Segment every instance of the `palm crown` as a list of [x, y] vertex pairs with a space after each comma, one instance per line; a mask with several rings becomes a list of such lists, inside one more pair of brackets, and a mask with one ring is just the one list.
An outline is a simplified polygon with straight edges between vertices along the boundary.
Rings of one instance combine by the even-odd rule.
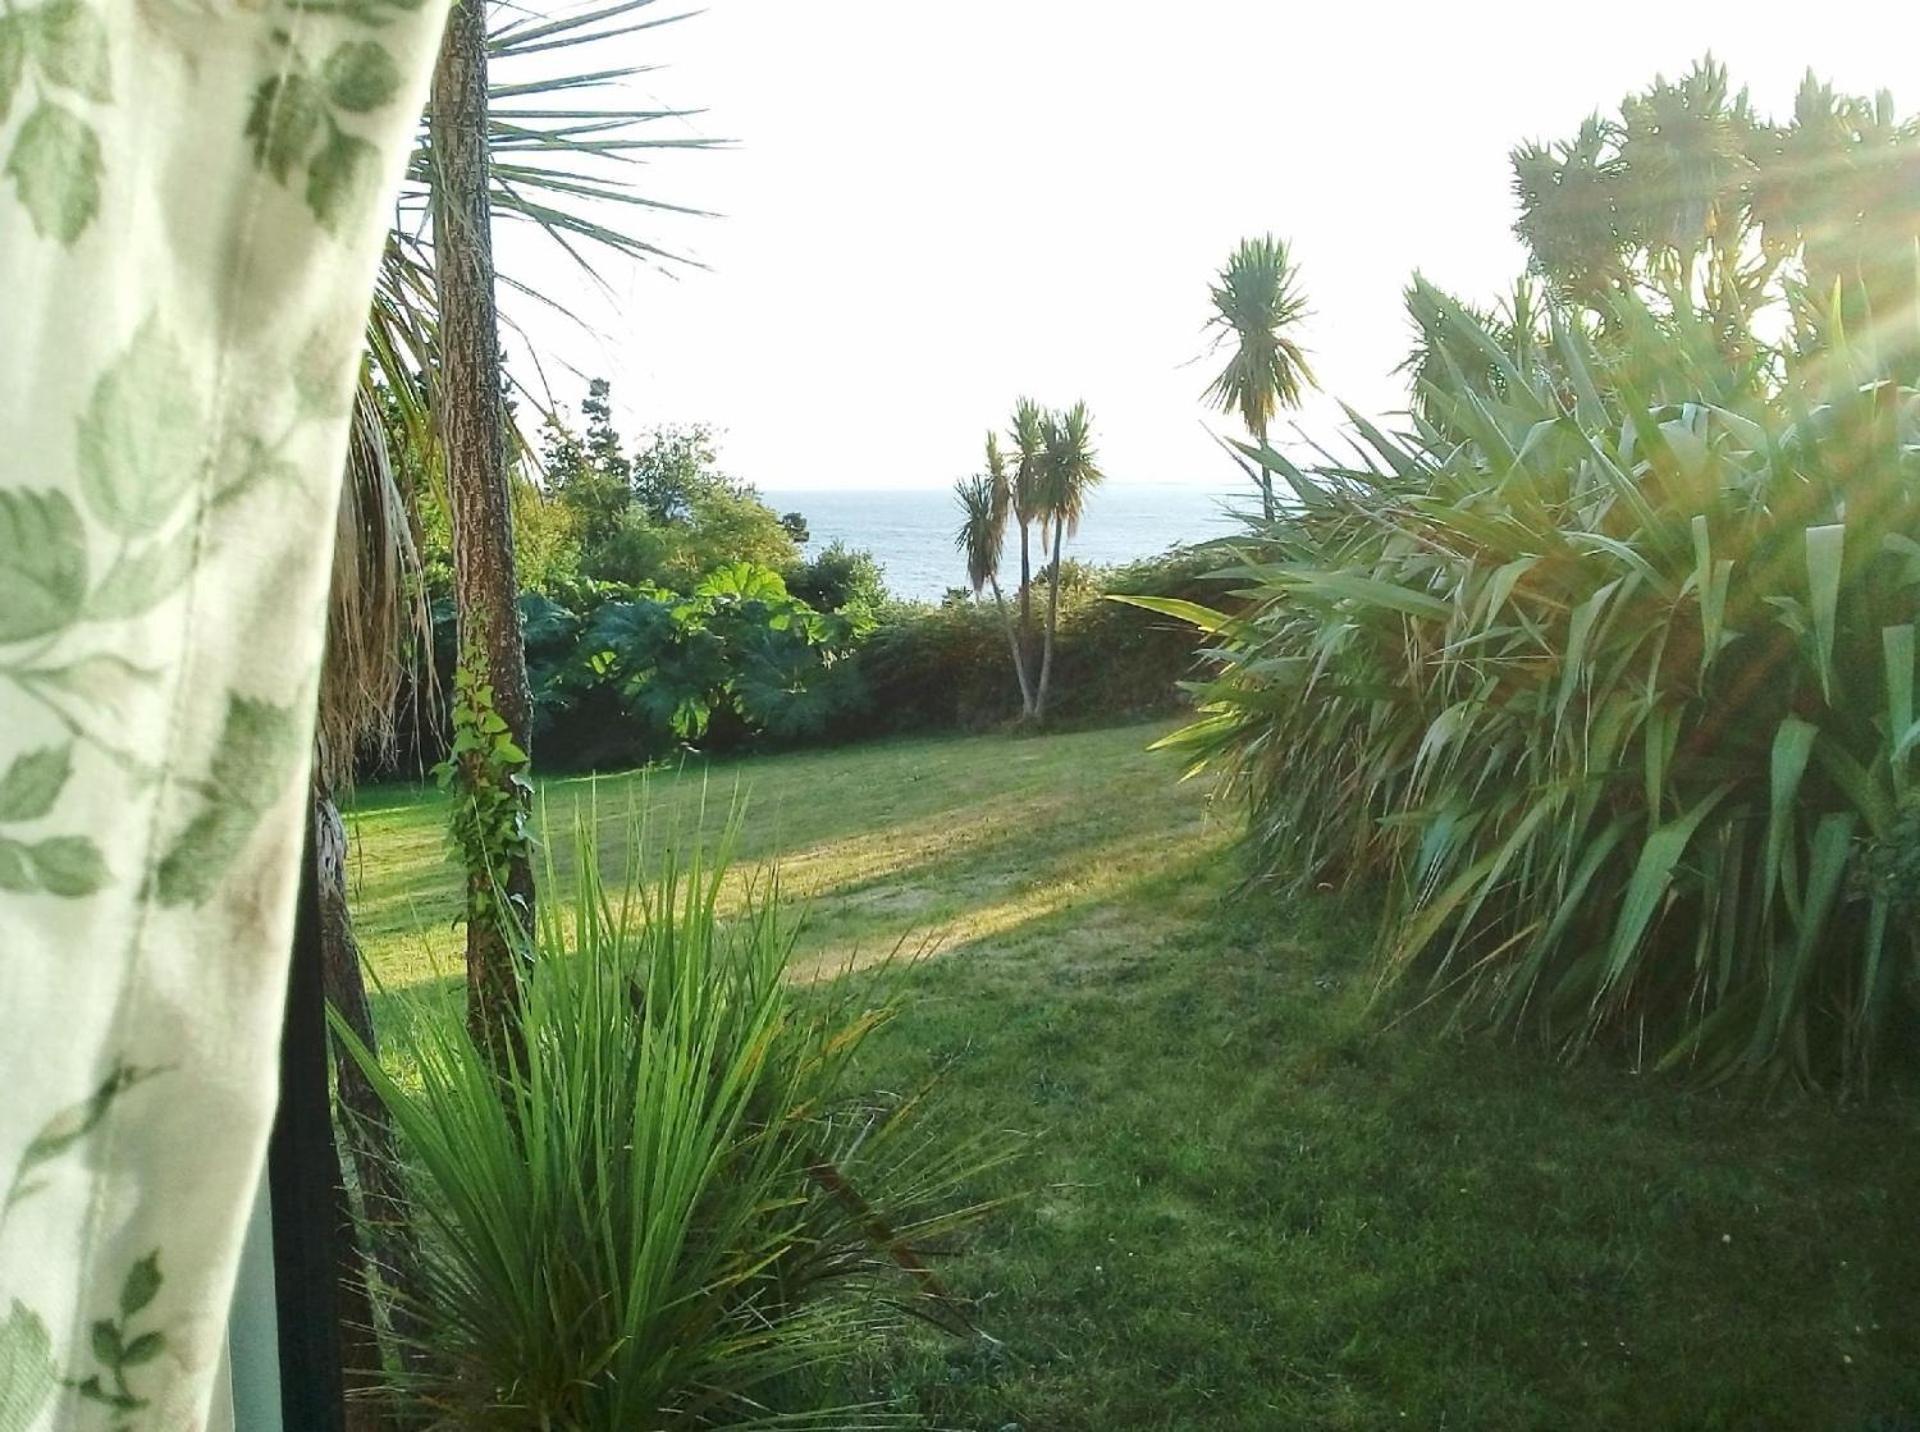
[[1232, 343], [1230, 359], [1208, 388], [1206, 398], [1223, 412], [1237, 412], [1256, 440], [1264, 442], [1272, 418], [1279, 407], [1298, 407], [1304, 386], [1315, 383], [1304, 352], [1289, 333], [1307, 313], [1305, 301], [1298, 288], [1298, 274], [1284, 242], [1268, 235], [1243, 241], [1220, 272], [1209, 292], [1214, 310], [1207, 327], [1216, 330], [1216, 346]]
[[1089, 491], [1103, 480], [1091, 439], [1091, 421], [1085, 402], [1076, 402], [1070, 409], [1049, 415], [1045, 420], [1042, 461], [1040, 465], [1039, 514], [1043, 523], [1061, 528], [1068, 537], [1077, 533]]
[[955, 487], [956, 500], [962, 514], [962, 523], [956, 534], [955, 545], [966, 557], [968, 580], [977, 597], [997, 574], [1004, 524], [1004, 508], [996, 511], [995, 486], [989, 476], [977, 474], [960, 480]]

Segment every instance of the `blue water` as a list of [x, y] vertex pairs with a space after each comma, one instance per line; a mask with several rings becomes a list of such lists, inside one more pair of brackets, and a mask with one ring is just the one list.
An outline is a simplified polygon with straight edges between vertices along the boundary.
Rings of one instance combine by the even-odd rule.
[[[871, 551], [883, 566], [889, 591], [905, 599], [937, 600], [949, 588], [966, 585], [965, 564], [953, 541], [961, 519], [952, 492], [945, 490], [764, 490], [760, 495], [776, 512], [798, 511], [808, 520], [810, 539], [805, 550], [813, 555], [835, 540]], [[1138, 484], [1095, 488], [1078, 535], [1067, 540], [1063, 555], [1102, 565], [1154, 555], [1172, 546], [1230, 534], [1235, 526], [1227, 508], [1247, 506], [1248, 494], [1192, 485]], [[1002, 586], [1017, 584], [1018, 560], [1017, 531], [1012, 531], [1001, 565]], [[1035, 569], [1040, 568], [1036, 535]]]

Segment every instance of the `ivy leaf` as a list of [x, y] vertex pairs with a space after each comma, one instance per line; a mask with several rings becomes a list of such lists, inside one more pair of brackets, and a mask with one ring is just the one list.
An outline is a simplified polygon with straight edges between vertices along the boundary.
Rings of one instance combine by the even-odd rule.
[[321, 77], [330, 98], [341, 108], [353, 113], [364, 113], [385, 105], [393, 98], [401, 83], [398, 68], [386, 49], [373, 40], [343, 42], [334, 48], [323, 63]]
[[337, 236], [363, 212], [372, 199], [379, 173], [379, 154], [372, 144], [336, 129], [309, 165], [306, 201], [323, 228]]
[[193, 548], [184, 540], [158, 542], [127, 553], [117, 561], [85, 603], [85, 615], [95, 620], [108, 621], [130, 618], [145, 613], [175, 591], [183, 583], [193, 568]]
[[13, 180], [36, 233], [70, 246], [98, 212], [103, 163], [99, 141], [91, 126], [75, 114], [52, 101], [42, 99], [18, 131], [3, 173]]
[[[119, 1308], [123, 1318], [130, 1319], [146, 1308], [157, 1294], [164, 1280], [158, 1265], [159, 1254], [156, 1250], [132, 1265], [123, 1283], [119, 1298]], [[128, 1350], [130, 1361], [132, 1348], [143, 1340], [137, 1340]]]
[[252, 434], [235, 434], [223, 443], [215, 464], [215, 480], [211, 502], [216, 508], [237, 500], [255, 490], [279, 483], [298, 491], [305, 477], [298, 465], [276, 455], [268, 445]]
[[209, 897], [269, 807], [284, 790], [293, 765], [304, 746], [292, 709], [239, 697], [231, 697], [209, 778], [214, 791], [206, 808], [181, 831], [154, 873], [155, 892], [163, 905], [200, 904]]
[[4, 122], [8, 112], [22, 72], [25, 46], [22, 34], [24, 21], [10, 15], [0, 15], [0, 122]]
[[132, 1367], [149, 1361], [165, 1348], [165, 1335], [158, 1331], [151, 1331], [137, 1337], [125, 1344], [119, 1364], [122, 1368]]
[[121, 1065], [114, 1068], [98, 1088], [85, 1100], [60, 1110], [43, 1125], [21, 1155], [6, 1203], [9, 1208], [17, 1199], [27, 1173], [59, 1156], [94, 1130], [104, 1118], [119, 1096], [158, 1071]]
[[199, 905], [209, 899], [226, 869], [237, 856], [258, 819], [256, 814], [235, 806], [213, 804], [201, 812], [182, 829], [155, 870], [153, 889], [162, 906]]
[[77, 511], [65, 494], [0, 490], [0, 642], [17, 642], [45, 635], [72, 623], [78, 617], [88, 580], [83, 528]]
[[91, 1348], [96, 1359], [110, 1367], [116, 1366], [121, 1360], [123, 1353], [120, 1331], [112, 1320], [102, 1319], [91, 1323]]
[[33, 52], [45, 76], [55, 84], [76, 91], [93, 100], [103, 102], [111, 99], [107, 28], [95, 11], [75, 0], [52, 0], [26, 15]]
[[95, 893], [108, 882], [109, 873], [103, 857], [91, 838], [83, 836], [68, 836], [45, 839], [26, 848], [39, 882], [49, 894], [65, 898], [81, 898]]
[[138, 686], [151, 686], [161, 675], [157, 669], [140, 667], [113, 653], [93, 653], [64, 665], [33, 668], [27, 673], [36, 687], [66, 694], [90, 707], [118, 718], [125, 717], [129, 700]]
[[15, 1298], [5, 1321], [0, 1323], [0, 1432], [24, 1432], [35, 1424], [57, 1385], [58, 1375], [52, 1356], [51, 1338], [39, 1315]]
[[0, 838], [0, 891], [15, 893], [32, 893], [38, 889], [38, 881], [25, 845], [17, 841]]
[[256, 88], [244, 132], [252, 140], [255, 164], [264, 165], [279, 183], [285, 184], [293, 170], [305, 162], [326, 116], [322, 96], [310, 80], [298, 73], [268, 78]]
[[301, 741], [292, 709], [241, 697], [230, 698], [210, 776], [225, 800], [258, 813], [271, 806], [285, 787], [291, 758], [300, 751]]
[[302, 413], [315, 417], [344, 416], [350, 406], [342, 401], [354, 355], [349, 351], [343, 353], [337, 343], [318, 331], [310, 335], [295, 358], [290, 375]]
[[71, 746], [63, 746], [22, 753], [13, 759], [0, 781], [0, 822], [18, 822], [38, 819], [48, 813], [71, 774]]
[[127, 350], [98, 380], [78, 424], [78, 452], [82, 497], [104, 523], [123, 536], [151, 536], [173, 515], [201, 460], [201, 408], [180, 349], [152, 318], [137, 330]]

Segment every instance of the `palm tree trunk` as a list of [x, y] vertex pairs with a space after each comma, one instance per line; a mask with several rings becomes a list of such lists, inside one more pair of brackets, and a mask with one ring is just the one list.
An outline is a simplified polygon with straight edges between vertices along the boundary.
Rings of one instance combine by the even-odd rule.
[[[434, 257], [442, 360], [436, 394], [443, 437], [454, 552], [456, 606], [463, 658], [476, 653], [484, 659], [496, 709], [519, 748], [531, 753], [531, 705], [514, 559], [512, 514], [499, 369], [500, 350], [490, 234], [486, 6], [462, 2], [451, 9], [430, 99], [430, 141], [434, 164]], [[476, 1040], [504, 1068], [510, 1058], [520, 999], [511, 936], [496, 917], [469, 921], [467, 943], [467, 1021]], [[505, 870], [504, 888], [519, 918], [530, 926], [534, 891], [530, 863], [519, 857]]]
[[1020, 521], [1021, 543], [1021, 583], [1019, 593], [1019, 648], [1021, 669], [1025, 672], [1031, 660], [1031, 605], [1030, 524], [1028, 519], [1022, 517]]
[[[1257, 478], [1261, 489], [1263, 517], [1266, 524], [1271, 525], [1276, 517], [1272, 472], [1262, 465]], [[1264, 422], [1261, 426], [1252, 430], [1256, 442], [1263, 451], [1268, 447]]]
[[1023, 720], [1031, 717], [1034, 709], [1034, 695], [1024, 656], [1000, 588], [995, 577], [990, 577], [989, 581], [995, 602], [1009, 642], [1021, 694]]
[[1057, 518], [1053, 524], [1053, 550], [1049, 573], [1049, 603], [1042, 658], [1034, 715], [1036, 722], [1044, 722], [1049, 694], [1054, 652], [1060, 590], [1061, 551], [1065, 523]]
[[[403, 1296], [388, 1305], [400, 1357], [407, 1366], [416, 1364], [417, 1334], [411, 1309], [418, 1290], [419, 1244], [388, 1111], [357, 1063], [337, 1038], [331, 1041], [344, 1150], [359, 1192], [361, 1226], [368, 1236], [353, 1265], [341, 1268], [342, 1304], [367, 1321], [355, 1329], [347, 1371], [350, 1386], [377, 1388], [384, 1380], [376, 1343], [369, 1354], [366, 1338], [372, 1335], [371, 1274]], [[327, 1002], [370, 1053], [378, 1054], [378, 1043], [348, 901], [346, 874], [347, 841], [343, 822], [331, 792], [316, 774], [313, 784], [313, 848], [318, 903], [323, 992]]]

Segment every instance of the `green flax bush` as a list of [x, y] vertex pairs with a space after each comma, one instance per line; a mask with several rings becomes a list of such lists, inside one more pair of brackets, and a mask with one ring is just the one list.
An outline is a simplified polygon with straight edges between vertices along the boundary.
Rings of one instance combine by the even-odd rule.
[[1304, 470], [1268, 449], [1254, 454], [1292, 493], [1276, 521], [1253, 529], [1227, 579], [1242, 607], [1236, 617], [1188, 602], [1145, 602], [1208, 628], [1217, 674], [1197, 691], [1202, 715], [1170, 742], [1231, 773], [1250, 798], [1259, 871], [1282, 884], [1377, 882], [1387, 891], [1384, 982], [1442, 996], [1461, 1020], [1538, 1033], [1570, 1052], [1602, 1040], [1700, 1076], [1864, 1082], [1906, 1007], [1914, 928], [1884, 876], [1912, 836], [1899, 817], [1913, 781], [1915, 632], [1920, 612], [1920, 394], [1894, 348], [1834, 345], [1814, 356], [1735, 341], [1703, 319], [1622, 296], [1599, 319], [1539, 308], [1504, 326], [1475, 317], [1419, 284], [1409, 300], [1425, 343], [1413, 431], [1392, 437], [1356, 418], [1363, 458]]

